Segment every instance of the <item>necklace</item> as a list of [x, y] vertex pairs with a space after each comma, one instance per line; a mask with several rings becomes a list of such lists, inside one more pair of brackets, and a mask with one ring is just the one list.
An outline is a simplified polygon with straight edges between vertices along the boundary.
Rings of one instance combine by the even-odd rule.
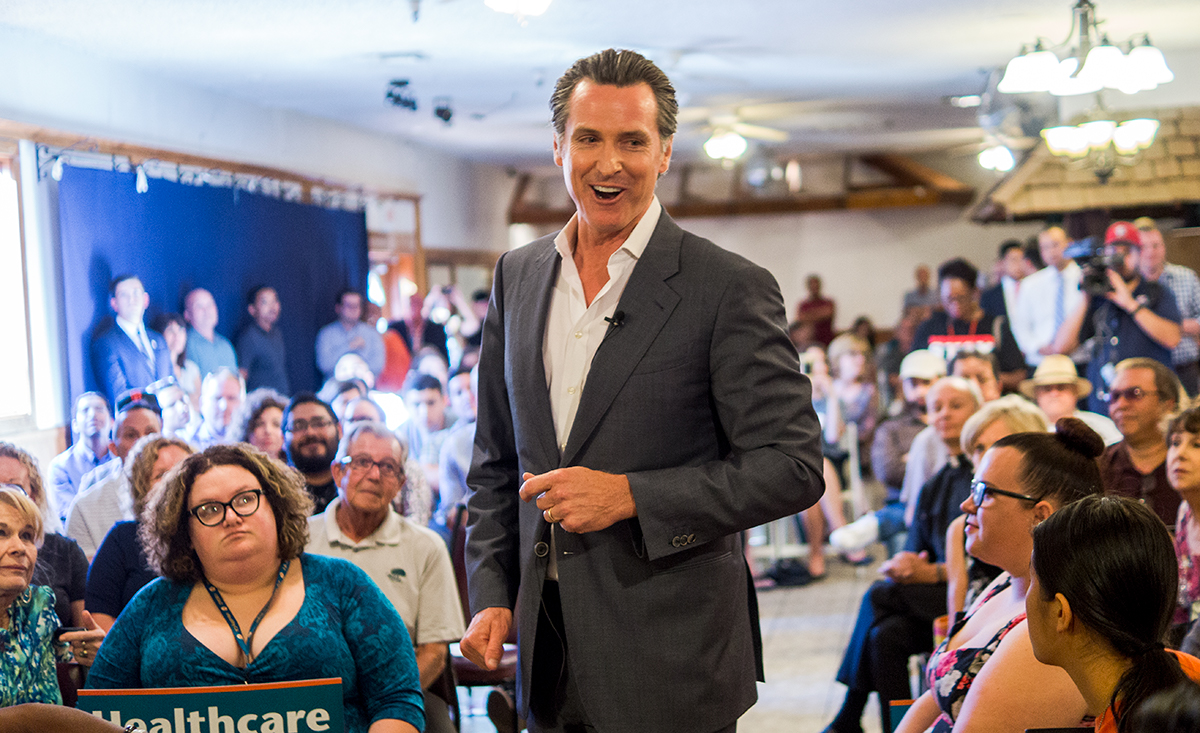
[[227, 605], [220, 592], [208, 579], [204, 577], [204, 584], [213, 601], [222, 614], [232, 633], [245, 661], [241, 669], [246, 670], [254, 659], [251, 649], [255, 633], [277, 594], [280, 586], [290, 567], [290, 559], [281, 563], [271, 595], [251, 624], [248, 634], [244, 635], [238, 622]]

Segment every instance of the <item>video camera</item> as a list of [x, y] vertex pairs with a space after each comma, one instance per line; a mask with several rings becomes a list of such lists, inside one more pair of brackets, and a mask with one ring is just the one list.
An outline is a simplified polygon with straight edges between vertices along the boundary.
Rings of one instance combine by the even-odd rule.
[[1118, 254], [1106, 255], [1103, 238], [1092, 236], [1075, 241], [1064, 250], [1064, 257], [1072, 259], [1079, 265], [1082, 271], [1081, 290], [1090, 295], [1103, 295], [1114, 290], [1105, 271], [1109, 269], [1120, 270], [1121, 258]]

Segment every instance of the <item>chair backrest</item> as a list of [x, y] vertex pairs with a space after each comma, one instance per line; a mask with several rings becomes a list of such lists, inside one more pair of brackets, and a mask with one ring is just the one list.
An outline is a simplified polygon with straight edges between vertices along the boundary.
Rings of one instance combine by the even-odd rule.
[[[465, 558], [466, 528], [468, 517], [468, 511], [466, 505], [461, 505], [454, 510], [451, 515], [453, 522], [450, 547], [452, 560], [461, 603], [465, 619], [469, 623], [472, 617], [470, 609]], [[515, 619], [510, 628], [510, 632], [506, 642], [514, 644], [518, 641]]]

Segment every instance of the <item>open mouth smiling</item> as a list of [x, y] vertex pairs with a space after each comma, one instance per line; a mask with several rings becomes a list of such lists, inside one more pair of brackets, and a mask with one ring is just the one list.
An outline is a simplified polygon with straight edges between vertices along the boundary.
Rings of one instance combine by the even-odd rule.
[[592, 185], [591, 188], [600, 200], [612, 200], [618, 197], [624, 189], [617, 187], [596, 185]]

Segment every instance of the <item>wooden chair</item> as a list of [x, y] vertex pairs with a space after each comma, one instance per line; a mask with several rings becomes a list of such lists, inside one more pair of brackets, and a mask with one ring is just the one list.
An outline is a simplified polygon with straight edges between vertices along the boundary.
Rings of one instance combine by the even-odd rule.
[[86, 678], [87, 669], [77, 662], [56, 662], [56, 668], [57, 676], [64, 706], [73, 708], [77, 706], [78, 690], [83, 688]]

